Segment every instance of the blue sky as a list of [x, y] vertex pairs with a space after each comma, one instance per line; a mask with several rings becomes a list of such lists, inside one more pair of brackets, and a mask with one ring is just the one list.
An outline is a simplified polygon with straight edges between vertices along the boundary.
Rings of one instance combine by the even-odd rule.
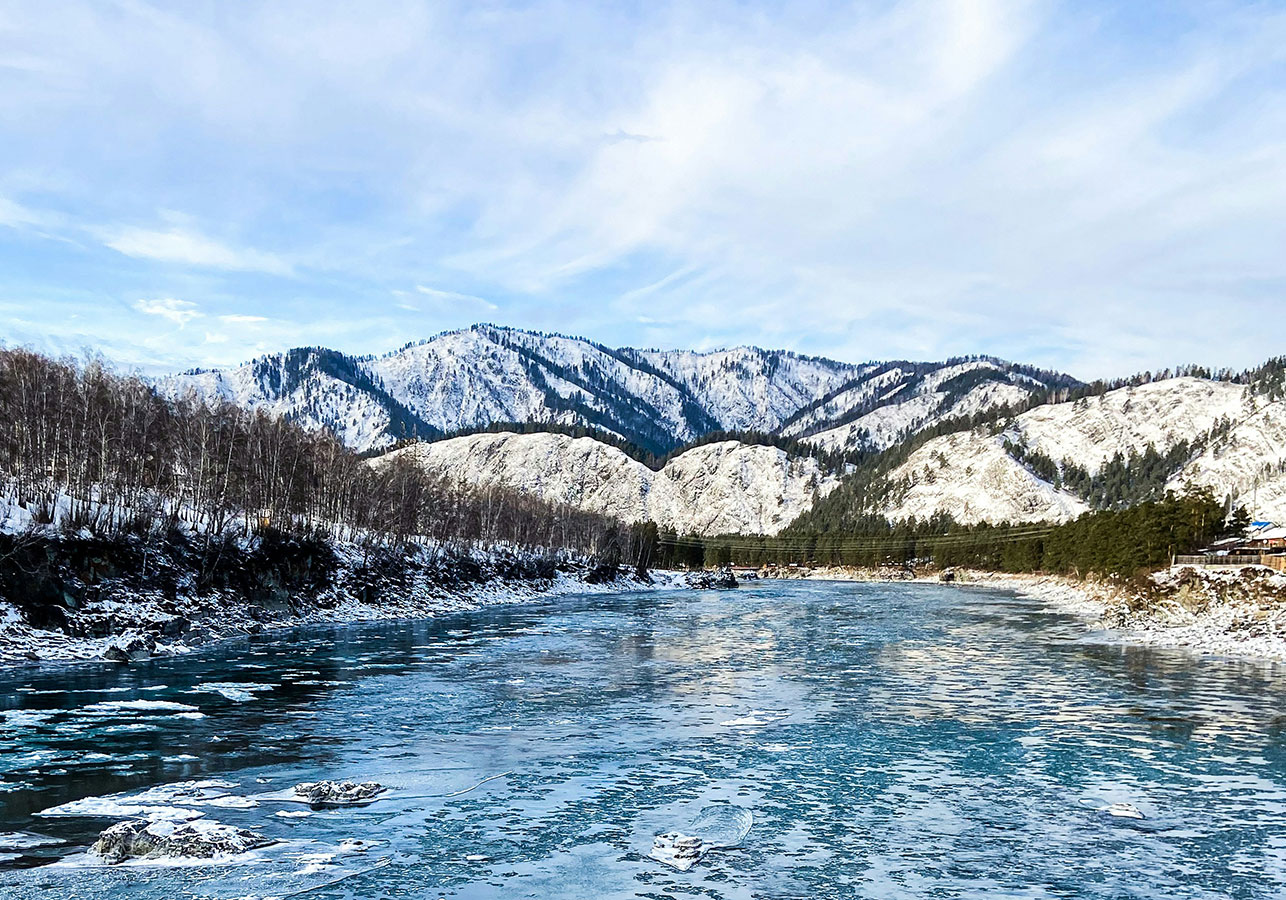
[[478, 321], [581, 334], [613, 345], [705, 348], [748, 342], [853, 360], [989, 353], [1096, 377], [1191, 361], [1240, 367], [1286, 351], [1279, 320], [1286, 311], [1286, 7], [1282, 3], [990, 0], [854, 3], [323, 3], [0, 2], [0, 340], [67, 354], [94, 347], [121, 364], [151, 372], [240, 362], [262, 352], [313, 344], [372, 353]]

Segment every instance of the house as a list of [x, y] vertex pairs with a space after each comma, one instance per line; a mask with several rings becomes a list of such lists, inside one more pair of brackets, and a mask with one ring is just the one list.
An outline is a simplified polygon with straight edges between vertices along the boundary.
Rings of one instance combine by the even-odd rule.
[[1233, 567], [1249, 565], [1262, 565], [1286, 572], [1286, 527], [1270, 522], [1259, 521], [1251, 524], [1243, 535], [1223, 539], [1213, 543], [1198, 555], [1175, 557], [1175, 565], [1191, 565], [1203, 567]]

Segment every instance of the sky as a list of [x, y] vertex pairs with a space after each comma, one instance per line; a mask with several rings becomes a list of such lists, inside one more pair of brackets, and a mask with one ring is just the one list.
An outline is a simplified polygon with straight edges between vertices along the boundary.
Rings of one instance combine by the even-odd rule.
[[0, 341], [60, 354], [101, 353], [123, 367], [152, 373], [239, 363], [262, 353], [311, 344], [371, 354], [479, 321], [586, 336], [609, 345], [707, 349], [746, 343], [856, 361], [985, 353], [1096, 378], [1188, 363], [1242, 368], [1286, 351], [1286, 4], [1208, 0], [913, 0], [909, 2], [413, 2], [406, 0], [152, 3], [0, 0]]

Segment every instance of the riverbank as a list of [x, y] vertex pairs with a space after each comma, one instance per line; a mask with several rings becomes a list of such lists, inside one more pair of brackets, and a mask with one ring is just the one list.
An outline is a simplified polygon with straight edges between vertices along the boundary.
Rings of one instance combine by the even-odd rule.
[[[1088, 631], [1109, 640], [1162, 647], [1181, 648], [1208, 655], [1235, 656], [1286, 661], [1286, 575], [1256, 565], [1226, 570], [1208, 570], [1186, 567], [1164, 570], [1142, 580], [1090, 578], [1078, 579], [1057, 575], [1000, 573], [959, 569], [950, 571], [950, 582], [962, 586], [1009, 590], [1035, 598], [1052, 608], [1083, 618]], [[826, 580], [938, 582], [944, 580], [940, 572], [912, 572], [899, 568], [870, 569], [835, 567], [796, 569], [785, 576]], [[780, 571], [768, 577], [783, 577]]]
[[82, 538], [51, 538], [4, 550], [0, 572], [0, 664], [101, 659], [119, 662], [182, 653], [226, 639], [297, 625], [431, 617], [494, 605], [568, 594], [641, 590], [669, 584], [669, 575], [652, 576], [576, 554], [504, 548], [490, 550], [418, 545], [395, 548], [290, 538], [239, 541], [219, 548], [217, 558], [185, 541], [156, 545]]

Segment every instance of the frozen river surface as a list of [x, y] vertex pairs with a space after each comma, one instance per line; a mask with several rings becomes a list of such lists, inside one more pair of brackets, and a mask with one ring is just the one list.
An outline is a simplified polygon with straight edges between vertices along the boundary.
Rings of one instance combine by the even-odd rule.
[[[426, 622], [302, 629], [125, 668], [90, 663], [0, 673], [0, 833], [0, 896], [4, 898], [162, 898], [797, 897], [1245, 898], [1286, 896], [1286, 670], [1269, 664], [1193, 658], [1181, 652], [1083, 643], [1081, 625], [1013, 595], [940, 586], [767, 582], [729, 593], [671, 592], [571, 598]], [[278, 842], [231, 864], [94, 866], [85, 848], [144, 789], [195, 779], [220, 779], [210, 802], [188, 805], [205, 819], [253, 828]], [[656, 833], [682, 829], [706, 807], [748, 810], [754, 822], [741, 847], [712, 850], [684, 873], [647, 858]], [[369, 807], [316, 810], [263, 795], [322, 778], [380, 781], [392, 788]], [[1146, 818], [1111, 816], [1102, 809], [1132, 803]], [[40, 815], [51, 808], [85, 799], [74, 816]]]

